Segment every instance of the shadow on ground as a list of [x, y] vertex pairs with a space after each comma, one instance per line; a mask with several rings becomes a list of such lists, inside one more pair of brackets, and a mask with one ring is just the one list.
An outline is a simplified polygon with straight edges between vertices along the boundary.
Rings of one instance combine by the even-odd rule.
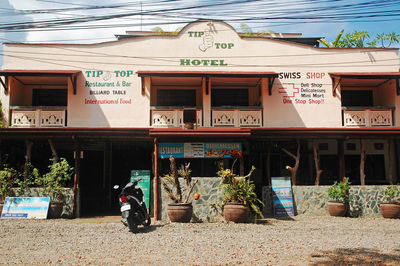
[[400, 249], [396, 249], [388, 254], [382, 253], [378, 250], [362, 248], [352, 249], [341, 248], [330, 251], [326, 251], [316, 252], [311, 254], [312, 260], [312, 265], [388, 265], [386, 264], [395, 265], [400, 265]]

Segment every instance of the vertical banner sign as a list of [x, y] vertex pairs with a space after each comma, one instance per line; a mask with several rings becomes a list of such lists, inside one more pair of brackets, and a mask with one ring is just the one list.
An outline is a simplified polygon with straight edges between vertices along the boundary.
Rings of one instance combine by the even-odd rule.
[[19, 219], [26, 218], [31, 219], [29, 218], [40, 219], [46, 219], [50, 202], [50, 197], [6, 197], [2, 211], [1, 218], [15, 218]]
[[132, 182], [135, 180], [141, 179], [141, 181], [139, 181], [137, 187], [141, 188], [143, 192], [144, 196], [144, 198], [147, 209], [149, 209], [150, 199], [150, 170], [131, 170], [131, 177], [130, 181]]
[[289, 216], [294, 216], [294, 212], [292, 192], [291, 183], [291, 177], [272, 177], [271, 180], [272, 186], [273, 200], [274, 212], [274, 216], [278, 217]]

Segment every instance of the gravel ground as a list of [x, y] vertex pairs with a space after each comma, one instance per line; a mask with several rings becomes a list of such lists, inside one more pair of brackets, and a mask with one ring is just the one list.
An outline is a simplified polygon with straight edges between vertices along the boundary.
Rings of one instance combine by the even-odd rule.
[[0, 264], [21, 264], [40, 265], [44, 264], [103, 265], [141, 265], [145, 264], [162, 265], [230, 265], [234, 264], [255, 265], [300, 265], [355, 264], [400, 265], [400, 219], [366, 218], [341, 218], [325, 216], [297, 216], [290, 220], [266, 219], [263, 224], [194, 223], [184, 224], [174, 224], [163, 222], [157, 222], [147, 229], [143, 228], [136, 233], [131, 233], [119, 221], [120, 217], [110, 217], [94, 219], [52, 220], [0, 220]]

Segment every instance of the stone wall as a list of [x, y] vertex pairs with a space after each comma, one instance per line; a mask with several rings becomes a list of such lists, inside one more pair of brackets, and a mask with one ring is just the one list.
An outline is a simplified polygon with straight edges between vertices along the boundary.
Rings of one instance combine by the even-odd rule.
[[[198, 179], [198, 182], [194, 188], [191, 197], [188, 201], [193, 203], [193, 213], [192, 222], [213, 222], [222, 221], [223, 218], [218, 209], [213, 208], [211, 205], [216, 203], [221, 202], [222, 191], [219, 187], [220, 183], [220, 178], [216, 177], [203, 177], [199, 178], [193, 178], [193, 182]], [[168, 220], [167, 211], [167, 207], [168, 203], [172, 203], [172, 201], [167, 195], [161, 187], [161, 220]], [[187, 191], [184, 180], [182, 178], [181, 183], [183, 190], [184, 195], [186, 195]], [[193, 199], [194, 192], [200, 194], [200, 197], [197, 201]]]
[[[198, 184], [195, 186], [193, 194], [198, 193], [202, 196], [196, 201], [192, 198], [188, 201], [193, 203], [193, 208], [194, 214], [192, 218], [192, 222], [215, 222], [224, 220], [221, 214], [214, 208], [210, 205], [221, 202], [222, 190], [218, 188], [221, 180], [215, 176], [210, 178], [194, 178], [194, 180], [198, 180]], [[314, 216], [329, 215], [327, 210], [328, 194], [327, 190], [330, 186], [293, 186], [293, 191], [295, 210], [295, 214], [307, 215]], [[350, 217], [381, 217], [379, 206], [383, 198], [383, 191], [388, 186], [352, 186], [350, 193], [351, 200], [350, 205]], [[265, 217], [273, 217], [273, 211], [271, 187], [263, 187], [262, 192], [262, 200], [264, 204], [263, 211]], [[161, 192], [161, 219], [168, 220], [167, 211], [167, 206], [171, 201], [163, 190]], [[181, 181], [185, 194], [186, 188]]]
[[[353, 186], [350, 190], [350, 195], [351, 199], [350, 204], [350, 217], [381, 217], [380, 210], [379, 208], [383, 198], [383, 192], [388, 186]], [[296, 214], [311, 215], [329, 215], [327, 210], [328, 194], [327, 189], [328, 191], [329, 186], [293, 186], [293, 191], [295, 211]], [[263, 187], [263, 194], [262, 199], [265, 205], [263, 211], [265, 216], [269, 217], [273, 217], [272, 195], [270, 187]]]
[[[64, 188], [64, 190], [63, 195], [64, 195], [63, 199], [64, 205], [63, 209], [62, 218], [73, 218], [74, 193], [73, 188]], [[14, 196], [27, 197], [47, 197], [45, 196], [44, 196], [41, 190], [41, 188], [29, 188], [23, 193], [21, 193], [19, 189], [13, 189], [14, 195]]]

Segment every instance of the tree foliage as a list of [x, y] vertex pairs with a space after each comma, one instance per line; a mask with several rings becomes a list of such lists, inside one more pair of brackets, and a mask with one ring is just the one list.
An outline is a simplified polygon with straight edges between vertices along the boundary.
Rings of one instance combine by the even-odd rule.
[[244, 36], [261, 36], [269, 34], [274, 34], [275, 32], [271, 30], [267, 30], [255, 33], [252, 31], [251, 27], [244, 23], [242, 23], [241, 25], [240, 23], [240, 28], [243, 33]]
[[341, 30], [333, 42], [328, 42], [325, 38], [321, 38], [318, 42], [329, 48], [372, 48], [377, 47], [386, 48], [390, 47], [393, 43], [399, 43], [400, 39], [400, 35], [394, 32], [377, 34], [373, 39], [367, 31], [355, 31], [352, 33], [348, 33], [343, 36], [344, 30]]
[[60, 162], [55, 162], [51, 159], [50, 159], [53, 163], [48, 167], [50, 171], [37, 179], [37, 182], [39, 186], [43, 187], [42, 193], [52, 196], [54, 200], [61, 200], [63, 189], [72, 178], [74, 172], [74, 168], [70, 166], [65, 158], [60, 158]]

